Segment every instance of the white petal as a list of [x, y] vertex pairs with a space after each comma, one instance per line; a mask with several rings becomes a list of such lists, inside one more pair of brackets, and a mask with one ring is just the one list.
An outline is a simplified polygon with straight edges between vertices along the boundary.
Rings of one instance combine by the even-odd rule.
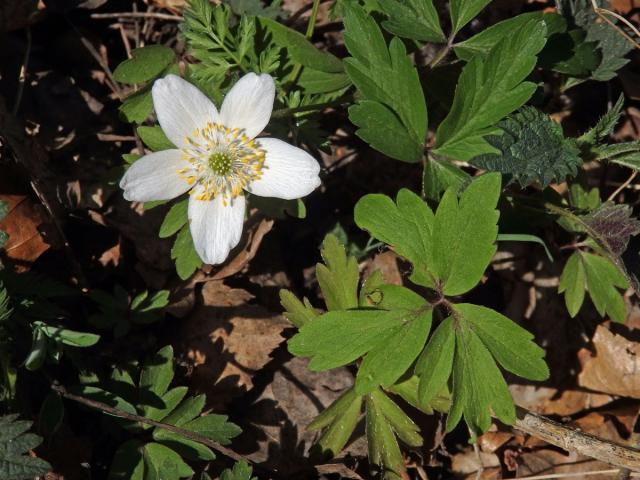
[[249, 73], [244, 76], [234, 85], [225, 98], [222, 104], [220, 115], [222, 122], [226, 127], [244, 129], [247, 136], [253, 138], [263, 131], [271, 116], [275, 94], [275, 85], [271, 76], [267, 74], [256, 75], [255, 73]]
[[251, 183], [246, 189], [251, 193], [259, 196], [280, 198], [289, 200], [303, 197], [309, 194], [321, 184], [319, 175], [320, 166], [313, 157], [303, 150], [280, 140], [273, 138], [259, 138], [259, 145], [266, 150], [266, 158], [261, 178]]
[[171, 74], [153, 83], [152, 92], [154, 106], [159, 122], [164, 132], [170, 141], [179, 148], [187, 145], [185, 139], [186, 135], [192, 137], [195, 129], [204, 127], [208, 122], [219, 123], [219, 113], [211, 100], [195, 86], [176, 75]]
[[156, 152], [143, 156], [131, 165], [120, 182], [120, 186], [124, 191], [124, 198], [130, 201], [142, 202], [173, 199], [189, 190], [190, 186], [187, 181], [179, 176], [178, 170], [192, 167], [189, 163], [181, 158], [180, 150], [173, 149]]
[[240, 196], [228, 201], [225, 207], [221, 196], [217, 195], [213, 200], [197, 200], [198, 190], [189, 198], [188, 215], [195, 248], [201, 259], [207, 264], [219, 264], [225, 261], [229, 253], [240, 241], [244, 221], [245, 203], [245, 196]]

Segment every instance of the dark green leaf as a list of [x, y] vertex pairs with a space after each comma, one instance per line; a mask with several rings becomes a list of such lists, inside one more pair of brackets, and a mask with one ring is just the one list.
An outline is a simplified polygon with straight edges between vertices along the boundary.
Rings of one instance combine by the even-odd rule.
[[168, 238], [176, 233], [187, 224], [188, 220], [187, 212], [189, 199], [185, 199], [173, 205], [167, 214], [160, 228], [159, 235], [160, 238]]
[[72, 389], [73, 392], [83, 397], [91, 399], [108, 405], [114, 408], [116, 408], [130, 414], [136, 415], [137, 413], [136, 408], [130, 403], [113, 393], [94, 386], [84, 385]]
[[164, 405], [163, 407], [156, 407], [150, 406], [146, 408], [145, 413], [146, 417], [152, 420], [161, 421], [178, 406], [188, 392], [188, 388], [184, 386], [180, 386], [167, 391], [161, 398]]
[[93, 334], [84, 332], [80, 332], [68, 329], [46, 325], [41, 322], [36, 322], [39, 329], [48, 337], [56, 341], [66, 345], [78, 347], [87, 347], [95, 345], [100, 340], [100, 335]]
[[189, 225], [187, 224], [182, 227], [177, 236], [171, 251], [171, 258], [175, 260], [177, 274], [181, 279], [186, 280], [202, 265], [202, 261], [198, 255], [194, 247]]
[[473, 165], [492, 171], [498, 171], [511, 177], [525, 187], [538, 181], [543, 189], [554, 181], [562, 181], [568, 176], [575, 176], [582, 161], [579, 155], [579, 150], [573, 141], [565, 139], [562, 128], [547, 115], [532, 107], [524, 107], [519, 111], [497, 124], [503, 134], [487, 136], [486, 140], [490, 145], [498, 150], [499, 154], [490, 153], [481, 155], [472, 160]]
[[308, 94], [314, 94], [335, 92], [349, 87], [351, 83], [349, 76], [342, 72], [338, 73], [330, 73], [312, 69], [308, 67], [303, 69], [299, 79], [298, 83], [304, 90]]
[[147, 443], [144, 447], [143, 452], [145, 463], [145, 480], [176, 480], [180, 478], [190, 477], [194, 474], [193, 470], [189, 467], [175, 451], [165, 446], [158, 443]]
[[402, 37], [425, 42], [438, 42], [442, 43], [446, 41], [445, 37], [442, 31], [436, 9], [433, 4], [433, 0], [379, 0], [380, 6], [389, 19], [382, 23], [383, 27], [388, 31], [394, 34]]
[[460, 168], [446, 160], [438, 160], [434, 158], [428, 158], [423, 173], [423, 188], [425, 196], [432, 200], [440, 200], [441, 193], [453, 187], [456, 191], [462, 190], [462, 187], [470, 181], [471, 176]]
[[163, 423], [179, 426], [181, 426], [199, 416], [204, 408], [206, 401], [206, 395], [202, 394], [195, 397], [190, 397], [185, 400], [174, 410], [166, 417], [163, 419]]
[[459, 79], [452, 107], [449, 113], [438, 128], [435, 153], [466, 161], [480, 154], [496, 151], [483, 139], [484, 135], [495, 132], [495, 123], [524, 104], [533, 94], [536, 88], [535, 84], [524, 81], [534, 68], [538, 54], [545, 44], [546, 27], [543, 20], [529, 22], [507, 38], [503, 39], [496, 44], [485, 58], [476, 56], [465, 66]]
[[153, 432], [153, 439], [159, 443], [177, 452], [182, 456], [189, 459], [199, 461], [210, 461], [216, 458], [216, 456], [210, 448], [198, 442], [185, 438], [181, 435], [161, 428], [156, 428]]
[[175, 57], [175, 53], [170, 48], [160, 45], [153, 45], [135, 49], [132, 52], [132, 58], [124, 61], [117, 67], [113, 73], [114, 79], [119, 82], [130, 84], [135, 84], [144, 82], [151, 80], [157, 76], [167, 67], [172, 63]]
[[[145, 364], [142, 370], [140, 378], [139, 387], [142, 392], [148, 392], [161, 398], [166, 392], [174, 376], [173, 353], [173, 349], [171, 345], [167, 345], [154, 354]], [[154, 407], [145, 406], [145, 413]]]
[[450, 5], [450, 9], [453, 32], [454, 34], [458, 32], [468, 23], [480, 13], [491, 0], [451, 0]]
[[45, 461], [40, 458], [28, 455], [29, 451], [37, 447], [41, 442], [41, 438], [31, 433], [25, 433], [31, 426], [31, 422], [17, 420], [18, 415], [0, 416], [0, 477], [4, 480], [30, 480], [36, 477], [43, 476], [51, 470], [51, 466]]
[[578, 139], [579, 143], [595, 144], [597, 141], [606, 139], [614, 130], [620, 119], [625, 98], [623, 93], [621, 94], [616, 103], [607, 113], [600, 118], [594, 127], [589, 130]]
[[553, 262], [554, 259], [545, 242], [539, 237], [534, 235], [528, 234], [499, 234], [497, 238], [498, 241], [509, 242], [527, 242], [536, 243], [543, 247], [549, 261]]
[[322, 454], [327, 454], [333, 456], [337, 455], [345, 447], [355, 428], [360, 416], [362, 404], [362, 397], [356, 394], [353, 387], [343, 394], [328, 408], [317, 417], [307, 428], [313, 430], [328, 427], [316, 444]]
[[201, 434], [219, 443], [224, 444], [230, 443], [232, 439], [239, 435], [241, 431], [240, 427], [228, 421], [227, 415], [208, 414], [194, 419], [182, 425], [182, 428]]
[[138, 440], [129, 440], [121, 445], [116, 452], [111, 463], [108, 480], [143, 480], [144, 476], [144, 463], [142, 451], [143, 444]]
[[235, 463], [232, 469], [225, 469], [221, 475], [220, 480], [255, 480], [255, 477], [252, 477], [252, 469], [246, 461], [242, 460]]
[[123, 102], [119, 109], [126, 120], [131, 123], [142, 123], [147, 119], [153, 110], [153, 101], [150, 88], [145, 88], [128, 96]]

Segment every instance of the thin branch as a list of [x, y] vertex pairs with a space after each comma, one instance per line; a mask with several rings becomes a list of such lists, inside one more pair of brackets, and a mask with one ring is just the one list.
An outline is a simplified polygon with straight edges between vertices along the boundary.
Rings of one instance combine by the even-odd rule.
[[23, 60], [19, 75], [19, 82], [15, 102], [13, 106], [12, 113], [15, 117], [17, 115], [24, 91], [26, 80], [27, 71], [32, 45], [32, 36], [31, 32], [30, 27], [26, 26], [26, 39], [27, 43], [26, 46]]
[[514, 426], [515, 428], [568, 451], [574, 452], [619, 467], [628, 469], [640, 473], [640, 450], [626, 446], [591, 435], [553, 421], [547, 418], [528, 411], [520, 407], [516, 407], [517, 420]]
[[[581, 472], [573, 472], [539, 475], [523, 477], [515, 477], [519, 480], [545, 480], [554, 479], [571, 478], [587, 476], [602, 475], [617, 475], [620, 470], [616, 469], [612, 469], [608, 470], [591, 471]], [[636, 474], [632, 474], [633, 477], [638, 477], [640, 475]]]
[[190, 440], [196, 441], [209, 447], [223, 455], [236, 461], [244, 460], [253, 463], [247, 458], [242, 456], [212, 440], [198, 433], [181, 428], [174, 425], [158, 422], [142, 416], [131, 414], [122, 410], [110, 406], [104, 403], [80, 396], [68, 392], [63, 386], [54, 384], [50, 387], [61, 396], [89, 407], [120, 418], [149, 425], [167, 430], [180, 435]]
[[617, 196], [619, 194], [629, 186], [636, 177], [638, 175], [638, 171], [633, 171], [632, 173], [626, 181], [622, 184], [608, 197], [607, 201], [613, 201]]
[[117, 13], [97, 13], [91, 14], [91, 18], [96, 19], [111, 19], [130, 18], [134, 19], [143, 18], [150, 18], [162, 20], [177, 21], [182, 21], [184, 17], [176, 15], [166, 14], [155, 12], [119, 12]]

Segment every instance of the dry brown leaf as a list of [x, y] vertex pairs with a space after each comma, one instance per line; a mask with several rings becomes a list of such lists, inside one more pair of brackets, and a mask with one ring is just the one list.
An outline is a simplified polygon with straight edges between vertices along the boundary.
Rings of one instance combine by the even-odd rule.
[[5, 218], [0, 224], [0, 229], [7, 232], [9, 238], [4, 248], [8, 257], [16, 263], [19, 270], [25, 269], [50, 247], [39, 230], [44, 221], [45, 217], [40, 206], [25, 195], [0, 195], [0, 201], [8, 202], [9, 212]]
[[578, 378], [579, 385], [592, 390], [627, 397], [640, 398], [640, 365], [638, 355], [640, 355], [640, 343], [629, 340], [623, 336], [612, 332], [606, 327], [599, 325], [592, 340], [595, 350], [595, 354], [585, 349], [578, 353], [582, 366], [582, 370]]
[[511, 385], [510, 390], [516, 404], [534, 412], [545, 415], [554, 415], [567, 416], [576, 414], [586, 409], [597, 408], [606, 405], [614, 399], [609, 395], [570, 389], [568, 390], [559, 390], [555, 388], [545, 387], [541, 387], [534, 385]]

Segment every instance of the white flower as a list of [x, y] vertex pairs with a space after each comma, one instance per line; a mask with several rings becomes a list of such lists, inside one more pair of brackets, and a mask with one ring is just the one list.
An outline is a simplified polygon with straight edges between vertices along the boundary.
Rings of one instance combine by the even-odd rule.
[[161, 128], [169, 139], [177, 148], [148, 154], [136, 161], [127, 171], [120, 183], [126, 200], [142, 202], [172, 199], [189, 191], [188, 219], [196, 251], [204, 262], [210, 264], [222, 264], [241, 238], [245, 209], [244, 190], [259, 196], [296, 199], [307, 195], [320, 185], [318, 162], [305, 151], [275, 138], [254, 138], [266, 127], [271, 115], [275, 94], [275, 86], [271, 75], [248, 73], [236, 83], [225, 98], [219, 112], [208, 97], [191, 84], [175, 75], [169, 75], [155, 82], [152, 89], [153, 102]]

